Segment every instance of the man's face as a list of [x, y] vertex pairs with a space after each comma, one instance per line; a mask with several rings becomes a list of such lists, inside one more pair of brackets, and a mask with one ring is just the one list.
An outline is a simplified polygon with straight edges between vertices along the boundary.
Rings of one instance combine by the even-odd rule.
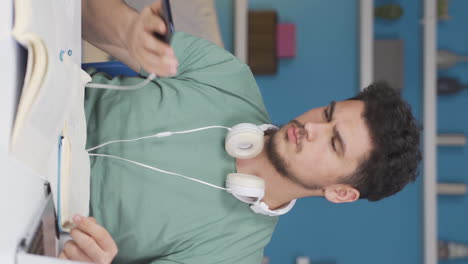
[[339, 183], [342, 177], [352, 174], [357, 168], [362, 160], [367, 158], [372, 148], [371, 138], [363, 117], [364, 105], [363, 101], [351, 101], [333, 102], [327, 106], [313, 109], [298, 117], [282, 127], [271, 137], [266, 146], [267, 155], [279, 173], [306, 188], [311, 189], [319, 189], [332, 184]]

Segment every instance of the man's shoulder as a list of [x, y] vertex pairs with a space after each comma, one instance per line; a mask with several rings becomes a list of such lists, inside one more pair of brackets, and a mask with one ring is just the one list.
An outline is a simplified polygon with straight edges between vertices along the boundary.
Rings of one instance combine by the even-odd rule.
[[[251, 73], [250, 68], [231, 53], [225, 49], [205, 39], [190, 35], [184, 32], [176, 32], [173, 37], [171, 44], [175, 51], [180, 64], [179, 65], [182, 71], [178, 73], [184, 73], [188, 72], [186, 68], [187, 66], [191, 70], [195, 69], [199, 71], [207, 68], [211, 71], [216, 70], [223, 71], [229, 68], [232, 73], [240, 72], [241, 73]], [[214, 70], [213, 67], [217, 67]]]

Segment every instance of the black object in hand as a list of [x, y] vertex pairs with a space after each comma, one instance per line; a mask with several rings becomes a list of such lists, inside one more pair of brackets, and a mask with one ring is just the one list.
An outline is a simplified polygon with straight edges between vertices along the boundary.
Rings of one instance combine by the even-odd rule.
[[463, 84], [458, 80], [454, 78], [448, 77], [442, 77], [438, 79], [437, 86], [437, 93], [440, 94], [453, 94], [458, 92], [466, 88], [468, 88], [468, 85]]
[[174, 29], [173, 21], [172, 16], [170, 4], [170, 0], [162, 0], [162, 8], [161, 17], [165, 23], [166, 27], [166, 34], [160, 34], [156, 32], [153, 33], [155, 37], [164, 42], [168, 44], [170, 44], [170, 43]]

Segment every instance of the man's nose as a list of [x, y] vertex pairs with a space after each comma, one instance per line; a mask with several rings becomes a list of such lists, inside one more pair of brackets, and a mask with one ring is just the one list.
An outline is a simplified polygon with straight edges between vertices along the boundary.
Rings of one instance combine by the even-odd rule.
[[325, 133], [330, 129], [331, 125], [330, 123], [318, 122], [306, 122], [304, 125], [305, 134], [305, 138], [309, 141], [311, 141], [315, 140]]

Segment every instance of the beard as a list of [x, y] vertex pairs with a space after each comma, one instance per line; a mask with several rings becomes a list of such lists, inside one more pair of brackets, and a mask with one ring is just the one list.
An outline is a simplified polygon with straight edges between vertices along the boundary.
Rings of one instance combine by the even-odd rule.
[[[315, 184], [306, 182], [298, 177], [291, 169], [291, 167], [286, 160], [279, 151], [278, 146], [281, 140], [288, 142], [288, 138], [287, 133], [284, 138], [278, 133], [283, 126], [281, 126], [279, 130], [271, 130], [265, 131], [265, 134], [269, 136], [265, 146], [267, 156], [269, 160], [277, 172], [283, 177], [309, 190], [314, 190], [321, 189], [322, 186]], [[303, 131], [304, 126], [298, 120], [292, 120], [288, 123], [292, 123]], [[297, 145], [296, 153], [300, 153], [302, 150], [302, 142]]]

